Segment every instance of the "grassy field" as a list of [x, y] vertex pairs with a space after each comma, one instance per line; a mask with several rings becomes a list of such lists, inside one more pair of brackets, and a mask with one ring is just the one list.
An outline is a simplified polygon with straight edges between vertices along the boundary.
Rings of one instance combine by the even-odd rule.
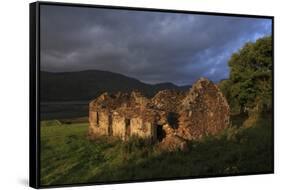
[[135, 139], [131, 139], [127, 144], [117, 139], [99, 138], [92, 140], [87, 140], [87, 133], [88, 123], [70, 122], [61, 122], [57, 120], [42, 122], [41, 133], [41, 185], [51, 185], [109, 181], [151, 179], [177, 177], [187, 177], [240, 174], [259, 173], [273, 172], [272, 153], [272, 129], [270, 117], [259, 119], [259, 123], [250, 128], [240, 128], [235, 126], [224, 131], [220, 134], [214, 137], [207, 137], [198, 142], [189, 142], [189, 151], [185, 153], [180, 151], [171, 153], [158, 151], [157, 146], [148, 145], [145, 141]]

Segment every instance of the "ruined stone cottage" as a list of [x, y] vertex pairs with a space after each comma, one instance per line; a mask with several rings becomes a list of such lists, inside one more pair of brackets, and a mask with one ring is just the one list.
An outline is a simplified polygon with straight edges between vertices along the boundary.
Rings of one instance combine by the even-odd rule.
[[185, 92], [172, 90], [167, 90], [159, 91], [154, 97], [149, 99], [141, 95], [141, 93], [134, 91], [131, 93], [120, 93], [112, 94], [104, 93], [89, 103], [89, 133], [91, 136], [102, 135], [119, 137], [125, 140], [132, 136], [148, 139], [152, 142], [159, 142], [159, 145], [169, 150], [179, 149], [186, 150], [188, 140], [200, 139], [203, 135], [215, 134], [228, 126], [229, 122], [229, 107], [225, 98], [216, 85], [203, 77], [193, 84], [191, 89]]

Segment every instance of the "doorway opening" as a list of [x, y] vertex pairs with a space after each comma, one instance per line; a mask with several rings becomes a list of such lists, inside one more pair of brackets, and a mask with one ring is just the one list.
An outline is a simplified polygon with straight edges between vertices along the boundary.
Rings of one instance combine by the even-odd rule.
[[128, 120], [126, 117], [125, 122], [125, 139], [128, 139], [130, 136], [130, 126], [131, 122], [129, 118]]
[[109, 115], [108, 120], [108, 135], [111, 136], [112, 136], [113, 132], [112, 125], [112, 115]]
[[166, 134], [164, 130], [163, 129], [163, 125], [156, 125], [157, 135], [156, 133], [157, 137], [157, 141], [160, 142], [166, 137]]

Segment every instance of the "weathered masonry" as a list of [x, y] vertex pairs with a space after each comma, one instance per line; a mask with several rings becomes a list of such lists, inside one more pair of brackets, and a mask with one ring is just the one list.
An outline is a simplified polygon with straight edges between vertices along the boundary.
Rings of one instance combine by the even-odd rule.
[[166, 149], [173, 150], [179, 148], [185, 150], [187, 140], [198, 139], [205, 135], [211, 134], [215, 134], [228, 126], [229, 122], [229, 107], [225, 98], [216, 85], [207, 79], [201, 78], [195, 83], [189, 91], [185, 92], [180, 92], [172, 90], [167, 90], [159, 91], [153, 98], [149, 99], [141, 95], [139, 92], [110, 94], [104, 93], [94, 100], [89, 105], [89, 134], [94, 137], [103, 135], [108, 136], [114, 136], [119, 137], [125, 140], [132, 136], [136, 136], [142, 138], [149, 139], [153, 142], [157, 142]]

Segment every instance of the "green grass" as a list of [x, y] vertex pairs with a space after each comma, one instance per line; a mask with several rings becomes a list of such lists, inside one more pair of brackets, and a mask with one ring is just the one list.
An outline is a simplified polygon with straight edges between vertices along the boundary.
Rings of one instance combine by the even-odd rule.
[[107, 138], [99, 138], [92, 140], [88, 140], [86, 135], [88, 126], [88, 123], [81, 123], [57, 125], [53, 126], [41, 127], [41, 185], [52, 185], [80, 183], [110, 181], [152, 179], [160, 178], [181, 177], [187, 177], [241, 174], [273, 172], [272, 153], [272, 130], [271, 121], [268, 117], [260, 120], [258, 124], [250, 128], [230, 128], [224, 131], [219, 135], [211, 137], [206, 137], [200, 141], [189, 142], [189, 152], [162, 152], [155, 146], [149, 145], [146, 141], [132, 138], [129, 142], [125, 143], [117, 139]]

